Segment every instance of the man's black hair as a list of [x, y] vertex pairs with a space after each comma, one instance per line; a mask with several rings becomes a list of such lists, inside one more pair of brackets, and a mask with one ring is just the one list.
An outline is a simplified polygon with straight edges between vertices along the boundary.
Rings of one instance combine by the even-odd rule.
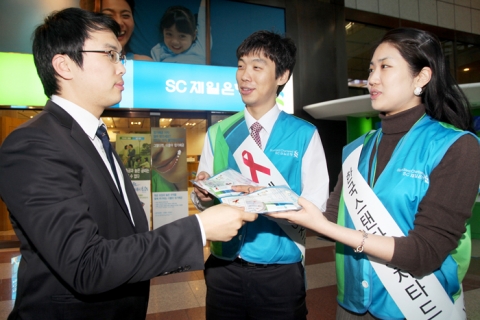
[[[280, 35], [276, 33], [264, 30], [256, 31], [244, 40], [237, 49], [236, 54], [238, 61], [241, 57], [253, 54], [262, 54], [275, 63], [275, 78], [277, 79], [287, 71], [289, 71], [288, 80], [291, 77], [296, 60], [296, 46], [292, 39]], [[277, 91], [277, 95], [282, 91], [285, 85], [281, 85]]]
[[36, 68], [44, 89], [46, 96], [50, 98], [54, 94], [58, 94], [60, 90], [55, 71], [52, 64], [53, 57], [58, 54], [64, 54], [70, 57], [79, 67], [83, 67], [83, 55], [81, 51], [86, 40], [90, 37], [90, 33], [97, 31], [103, 31], [108, 30], [113, 32], [117, 38], [120, 32], [120, 26], [112, 19], [103, 14], [95, 13], [78, 8], [69, 8], [60, 11], [54, 12], [44, 19], [44, 23], [37, 27], [33, 35], [33, 45], [32, 49]]

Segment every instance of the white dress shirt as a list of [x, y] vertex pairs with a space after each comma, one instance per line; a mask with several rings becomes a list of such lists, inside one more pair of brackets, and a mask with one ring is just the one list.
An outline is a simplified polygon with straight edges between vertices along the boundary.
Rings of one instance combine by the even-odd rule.
[[[101, 140], [96, 136], [96, 132], [99, 126], [104, 124], [102, 120], [97, 118], [92, 114], [83, 108], [57, 95], [52, 95], [51, 100], [67, 112], [81, 127], [90, 139], [101, 157], [113, 180], [118, 190], [118, 187], [104, 148]], [[132, 223], [135, 225], [131, 211], [130, 204], [126, 193], [124, 176], [117, 161], [116, 157], [113, 157], [117, 173], [121, 186], [122, 193], [130, 215]]]
[[[118, 189], [111, 167], [101, 140], [96, 136], [96, 132], [99, 126], [104, 124], [102, 120], [96, 118], [93, 114], [73, 103], [57, 95], [52, 95], [51, 101], [57, 104], [69, 114], [81, 127], [90, 139], [104, 162], [114, 182]], [[130, 204], [126, 193], [124, 176], [115, 157], [113, 156], [118, 177], [120, 181], [122, 193], [130, 215], [133, 225], [135, 225], [131, 211]], [[196, 215], [201, 232], [203, 245], [205, 246], [206, 242], [206, 236], [200, 216]]]

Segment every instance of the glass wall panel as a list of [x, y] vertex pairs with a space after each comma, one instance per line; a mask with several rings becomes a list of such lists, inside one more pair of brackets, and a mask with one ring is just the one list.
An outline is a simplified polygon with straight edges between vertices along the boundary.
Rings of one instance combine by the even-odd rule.
[[348, 68], [348, 74], [349, 96], [360, 95], [368, 93], [367, 88], [368, 70], [373, 49], [376, 44], [386, 32], [389, 29], [367, 25], [350, 21], [346, 21], [345, 27], [346, 33], [347, 62]]
[[[370, 61], [374, 46], [389, 29], [385, 27], [381, 27], [350, 21], [345, 22], [348, 75], [349, 96], [368, 94], [367, 86], [368, 70]], [[456, 41], [452, 39], [441, 39], [442, 48], [444, 52], [447, 67], [459, 84], [480, 82], [480, 46]]]
[[456, 49], [456, 77], [459, 84], [480, 82], [480, 46], [469, 44], [457, 42]]

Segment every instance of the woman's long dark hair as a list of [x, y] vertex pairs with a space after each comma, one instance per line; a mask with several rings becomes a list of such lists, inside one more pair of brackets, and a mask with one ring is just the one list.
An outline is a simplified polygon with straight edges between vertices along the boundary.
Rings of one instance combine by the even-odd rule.
[[414, 76], [418, 75], [423, 67], [429, 67], [432, 71], [432, 75], [428, 84], [424, 87], [421, 95], [422, 101], [426, 108], [426, 113], [439, 121], [451, 124], [460, 129], [475, 132], [473, 125], [473, 118], [470, 111], [470, 103], [447, 68], [444, 55], [441, 47], [440, 42], [436, 36], [425, 31], [411, 28], [398, 28], [387, 32], [381, 40], [379, 44], [387, 42], [395, 47], [410, 66], [411, 71]]

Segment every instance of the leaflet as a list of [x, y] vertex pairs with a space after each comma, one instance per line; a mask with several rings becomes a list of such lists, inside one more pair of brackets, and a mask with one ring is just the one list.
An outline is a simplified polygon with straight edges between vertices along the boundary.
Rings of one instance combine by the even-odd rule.
[[259, 186], [249, 179], [245, 177], [240, 173], [232, 169], [228, 169], [214, 176], [207, 180], [199, 180], [197, 181], [191, 180], [192, 183], [207, 191], [214, 196], [219, 199], [230, 196], [235, 196], [243, 194], [242, 192], [237, 192], [232, 190], [232, 186], [237, 185], [244, 185]]
[[302, 208], [298, 204], [298, 200], [299, 196], [287, 186], [276, 186], [272, 187], [264, 188], [246, 195], [226, 197], [220, 199], [221, 202], [240, 207], [244, 207], [246, 212], [258, 213], [259, 214], [295, 210], [299, 210]]
[[224, 203], [235, 206], [244, 207], [246, 212], [250, 212], [262, 214], [264, 213], [297, 210], [302, 209], [298, 204], [298, 195], [287, 186], [275, 186], [264, 188], [248, 194], [232, 190], [232, 186], [239, 185], [244, 185], [259, 186], [233, 169], [228, 169], [206, 180], [196, 181], [191, 182], [204, 189]]

